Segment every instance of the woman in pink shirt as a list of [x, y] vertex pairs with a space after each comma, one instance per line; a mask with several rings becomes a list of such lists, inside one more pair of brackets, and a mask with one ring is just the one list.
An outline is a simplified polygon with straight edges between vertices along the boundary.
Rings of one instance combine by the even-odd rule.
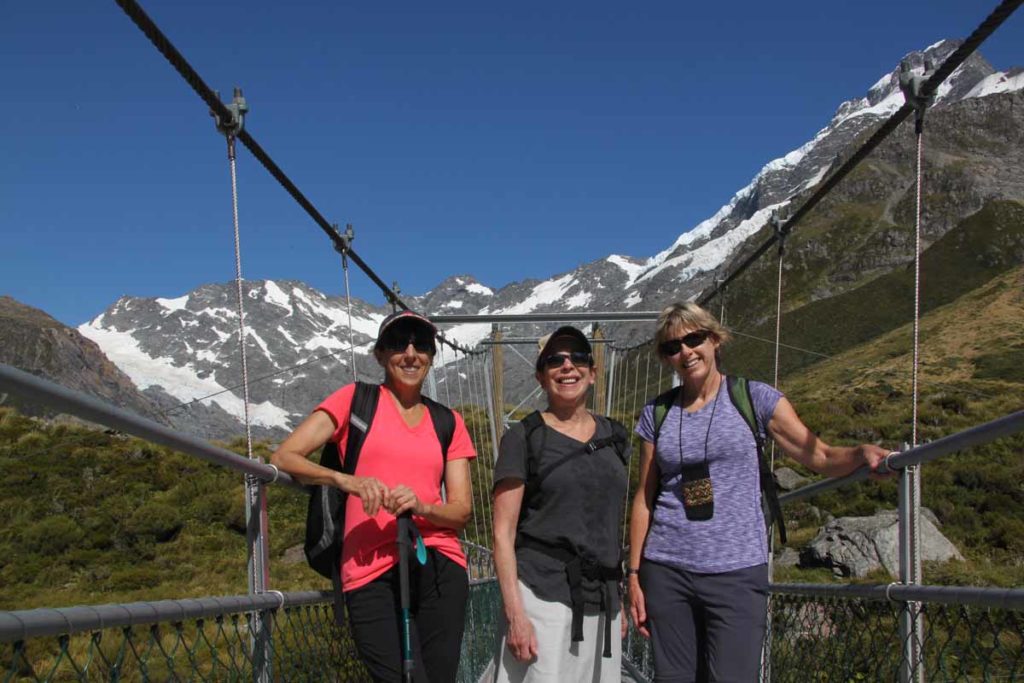
[[[375, 681], [400, 681], [402, 676], [401, 620], [398, 573], [397, 516], [410, 511], [428, 550], [426, 565], [410, 562], [411, 632], [415, 680], [442, 683], [456, 680], [468, 587], [466, 561], [456, 536], [470, 518], [472, 501], [469, 460], [476, 455], [461, 415], [454, 413], [454, 432], [445, 457], [421, 390], [436, 351], [434, 326], [428, 319], [410, 311], [401, 311], [385, 318], [380, 327], [373, 353], [385, 372], [372, 422], [363, 443], [355, 473], [350, 476], [310, 462], [307, 456], [331, 440], [338, 444], [338, 453], [345, 453], [355, 384], [347, 385], [328, 397], [281, 445], [273, 455], [271, 462], [303, 483], [334, 486], [347, 494], [340, 575], [351, 629], [359, 653]], [[442, 480], [447, 496], [440, 497]]]

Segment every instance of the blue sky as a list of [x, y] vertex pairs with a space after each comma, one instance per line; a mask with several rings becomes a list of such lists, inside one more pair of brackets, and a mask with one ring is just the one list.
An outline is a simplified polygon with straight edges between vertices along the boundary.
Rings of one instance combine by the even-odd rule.
[[[470, 273], [494, 288], [525, 278], [545, 278], [614, 252], [647, 259], [718, 209], [767, 162], [801, 145], [826, 124], [841, 101], [860, 96], [908, 51], [969, 34], [997, 3], [966, 0], [734, 2], [391, 2], [147, 1], [142, 5], [210, 85], [226, 94], [240, 84], [252, 108], [246, 127], [331, 222], [355, 224], [357, 252], [388, 282], [396, 279], [405, 293], [420, 294], [452, 274]], [[48, 3], [4, 3], [0, 25], [0, 231], [0, 294], [9, 294], [74, 326], [98, 314], [122, 295], [175, 297], [203, 283], [232, 280], [234, 263], [226, 146], [199, 100], [113, 1], [56, 0]], [[244, 276], [302, 280], [330, 294], [344, 291], [339, 258], [314, 224], [243, 148], [239, 151], [239, 184]], [[981, 49], [998, 70], [1024, 64], [1024, 18], [1019, 11]], [[366, 277], [354, 271], [353, 291], [377, 304], [383, 300]]]

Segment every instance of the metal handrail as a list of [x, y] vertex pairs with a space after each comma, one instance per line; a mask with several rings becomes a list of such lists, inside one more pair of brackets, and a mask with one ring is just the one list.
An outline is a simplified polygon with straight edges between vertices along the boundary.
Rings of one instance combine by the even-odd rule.
[[277, 468], [212, 445], [200, 438], [182, 433], [154, 421], [108, 404], [94, 397], [72, 390], [4, 364], [0, 364], [0, 390], [32, 402], [41, 403], [65, 413], [121, 431], [146, 440], [260, 479], [269, 483], [277, 483], [305, 492], [307, 488], [284, 472], [279, 472]]
[[561, 323], [598, 322], [652, 322], [658, 319], [660, 311], [613, 311], [573, 313], [551, 311], [520, 314], [462, 314], [432, 315], [429, 319], [436, 324], [493, 323]]
[[329, 591], [308, 591], [284, 593], [276, 591], [253, 595], [242, 595], [175, 600], [148, 601], [62, 608], [45, 608], [0, 612], [0, 642], [16, 642], [31, 638], [70, 634], [112, 628], [129, 627], [190, 619], [199, 619], [232, 613], [269, 610], [332, 602], [333, 594]]
[[1024, 589], [1008, 588], [920, 585], [909, 585], [896, 583], [884, 585], [845, 585], [839, 586], [805, 583], [797, 584], [770, 584], [769, 591], [774, 594], [834, 598], [844, 598], [966, 605], [982, 607], [1020, 610], [1024, 609]]
[[[1019, 411], [997, 419], [890, 456], [885, 461], [886, 467], [891, 471], [927, 462], [964, 449], [986, 443], [990, 441], [1024, 431], [1024, 411]], [[779, 501], [784, 504], [803, 499], [868, 478], [869, 470], [864, 466], [844, 477], [823, 480], [803, 487], [779, 497]]]

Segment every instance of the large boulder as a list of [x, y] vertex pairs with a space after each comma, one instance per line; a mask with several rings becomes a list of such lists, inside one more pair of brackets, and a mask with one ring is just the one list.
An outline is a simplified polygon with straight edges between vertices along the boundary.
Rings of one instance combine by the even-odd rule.
[[[829, 521], [810, 544], [801, 551], [801, 566], [829, 566], [837, 576], [862, 577], [880, 568], [884, 568], [892, 577], [897, 577], [899, 572], [899, 541], [898, 516], [895, 510], [880, 512], [871, 517], [845, 517]], [[934, 521], [934, 514], [922, 507], [921, 524], [921, 548], [922, 560], [931, 561], [963, 560], [961, 553], [938, 529]]]
[[787, 492], [795, 490], [805, 485], [811, 481], [808, 478], [804, 477], [789, 467], [781, 467], [774, 470], [775, 477], [780, 489]]

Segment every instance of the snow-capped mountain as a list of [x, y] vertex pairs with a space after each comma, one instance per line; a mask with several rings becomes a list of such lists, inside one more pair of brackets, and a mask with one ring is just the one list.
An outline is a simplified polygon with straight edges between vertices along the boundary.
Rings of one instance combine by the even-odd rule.
[[[403, 297], [412, 306], [429, 314], [490, 314], [598, 310], [656, 310], [668, 301], [695, 297], [747, 249], [763, 240], [771, 212], [799, 202], [881, 122], [905, 103], [899, 88], [899, 68], [877, 80], [864, 96], [842, 103], [828, 124], [803, 146], [769, 163], [717, 213], [681, 235], [663, 251], [645, 260], [614, 254], [543, 281], [527, 280], [494, 290], [469, 275], [451, 276], [421, 297]], [[243, 410], [235, 285], [206, 285], [175, 299], [122, 298], [103, 314], [78, 329], [98, 344], [146, 395], [167, 407], [213, 396], [169, 414], [181, 427], [213, 437], [237, 433]], [[297, 281], [249, 281], [245, 299], [247, 361], [250, 378], [265, 378], [251, 384], [250, 412], [258, 433], [280, 435], [352, 374], [348, 308], [343, 298], [327, 296]], [[1018, 172], [1024, 152], [1021, 127], [1004, 123], [1024, 110], [1024, 73], [1019, 69], [998, 73], [976, 52], [943, 84], [928, 115], [935, 124], [930, 140], [935, 156], [937, 188], [949, 196], [943, 214], [929, 223], [928, 239], [934, 240], [992, 198], [1024, 199], [1024, 184]], [[828, 297], [856, 286], [863, 278], [907, 262], [907, 242], [886, 230], [904, 214], [910, 184], [905, 167], [906, 135], [879, 149], [883, 178], [847, 179], [824, 207], [885, 200], [884, 222], [854, 247], [811, 240], [795, 246], [792, 266], [814, 270], [805, 301]], [[380, 375], [368, 352], [378, 325], [389, 309], [353, 300], [351, 318], [356, 364], [363, 378]], [[906, 57], [919, 74], [927, 63], [940, 64], [959, 44], [943, 41]], [[472, 348], [490, 333], [490, 324], [463, 324], [446, 328], [446, 336]], [[621, 325], [616, 332], [626, 342], [636, 329]], [[979, 141], [961, 139], [964, 130], [977, 130]]]

